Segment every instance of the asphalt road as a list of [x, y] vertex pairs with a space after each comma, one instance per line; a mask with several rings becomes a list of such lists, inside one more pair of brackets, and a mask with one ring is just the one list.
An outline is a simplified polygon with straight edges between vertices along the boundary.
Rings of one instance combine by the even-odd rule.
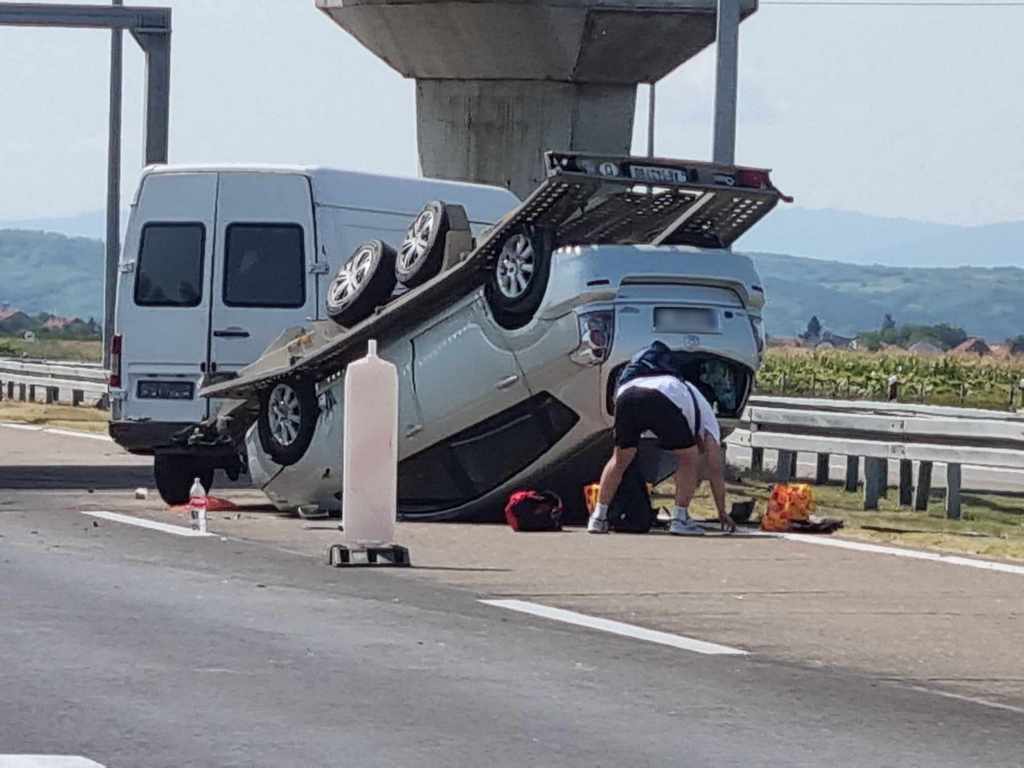
[[79, 754], [108, 766], [669, 766], [909, 766], [1024, 765], [1020, 744], [1024, 713], [947, 697], [859, 673], [782, 661], [768, 655], [708, 656], [540, 619], [480, 604], [474, 593], [383, 570], [337, 570], [269, 546], [218, 537], [192, 540], [79, 515], [65, 491], [13, 491], [0, 482], [0, 753]]

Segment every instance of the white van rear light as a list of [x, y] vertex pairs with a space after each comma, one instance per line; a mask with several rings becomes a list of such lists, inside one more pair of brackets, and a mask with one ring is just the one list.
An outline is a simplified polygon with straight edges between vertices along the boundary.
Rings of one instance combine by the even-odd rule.
[[122, 384], [121, 377], [122, 343], [122, 336], [116, 333], [112, 338], [110, 343], [111, 361], [111, 368], [108, 381], [109, 388], [120, 388]]

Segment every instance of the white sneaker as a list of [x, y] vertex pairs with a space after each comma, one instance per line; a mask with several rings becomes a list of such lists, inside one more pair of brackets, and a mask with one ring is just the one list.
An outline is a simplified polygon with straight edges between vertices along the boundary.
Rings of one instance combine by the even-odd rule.
[[673, 519], [670, 524], [669, 531], [670, 534], [680, 536], [700, 536], [705, 534], [704, 529], [690, 519]]
[[590, 516], [588, 521], [587, 530], [588, 533], [597, 534], [607, 534], [609, 531], [609, 525], [606, 517], [598, 517], [596, 512]]

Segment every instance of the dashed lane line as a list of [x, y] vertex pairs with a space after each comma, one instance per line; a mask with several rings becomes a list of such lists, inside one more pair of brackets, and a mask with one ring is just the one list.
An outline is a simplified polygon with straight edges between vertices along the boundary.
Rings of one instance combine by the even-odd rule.
[[216, 535], [209, 532], [203, 533], [184, 526], [175, 525], [107, 511], [82, 510], [81, 514], [106, 520], [186, 537], [207, 537]]
[[51, 434], [96, 440], [107, 442], [112, 442], [112, 439], [107, 435], [57, 428], [43, 427], [38, 425], [34, 425], [6, 422], [0, 422], [0, 427], [22, 431], [41, 432]]
[[541, 604], [517, 600], [480, 600], [484, 604], [528, 614], [548, 619], [676, 648], [706, 655], [748, 655], [747, 651], [683, 636], [644, 628], [638, 626], [547, 606]]

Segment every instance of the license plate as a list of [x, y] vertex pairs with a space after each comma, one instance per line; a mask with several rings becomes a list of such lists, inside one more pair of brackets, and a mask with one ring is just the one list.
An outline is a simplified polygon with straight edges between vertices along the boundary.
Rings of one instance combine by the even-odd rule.
[[680, 333], [700, 333], [717, 332], [719, 328], [717, 311], [709, 308], [693, 307], [656, 307], [654, 311], [654, 330], [659, 332]]
[[194, 386], [192, 382], [177, 382], [145, 380], [138, 382], [137, 391], [137, 398], [143, 399], [192, 400], [194, 391]]
[[682, 169], [640, 165], [632, 165], [630, 168], [630, 175], [633, 180], [655, 183], [686, 184], [689, 180], [687, 172]]

